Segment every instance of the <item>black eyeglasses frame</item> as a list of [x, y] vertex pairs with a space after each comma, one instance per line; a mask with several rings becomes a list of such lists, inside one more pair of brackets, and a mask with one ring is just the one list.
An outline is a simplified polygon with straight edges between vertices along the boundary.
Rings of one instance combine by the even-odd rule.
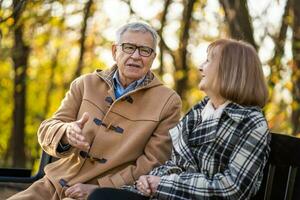
[[[150, 57], [154, 51], [155, 50], [151, 48], [146, 46], [140, 46], [130, 43], [120, 43], [122, 44], [117, 44], [117, 45], [122, 47], [122, 51], [125, 53], [130, 54], [132, 55], [136, 50], [137, 48], [138, 50], [138, 52], [140, 56], [145, 57]], [[142, 54], [141, 48], [145, 48], [150, 51], [149, 55], [147, 54]], [[134, 48], [131, 53], [131, 50], [130, 53], [127, 49], [126, 51], [125, 45], [129, 45]]]

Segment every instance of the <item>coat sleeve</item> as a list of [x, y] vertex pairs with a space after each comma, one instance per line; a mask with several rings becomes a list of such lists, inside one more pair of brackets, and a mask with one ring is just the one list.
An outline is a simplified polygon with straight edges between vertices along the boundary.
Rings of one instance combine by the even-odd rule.
[[227, 199], [249, 199], [252, 194], [256, 192], [259, 187], [263, 169], [267, 161], [270, 150], [269, 144], [271, 137], [268, 130], [267, 125], [256, 128], [244, 134], [243, 135], [231, 155], [232, 155], [226, 168], [222, 173], [216, 173], [211, 178], [201, 173], [191, 173], [185, 172], [178, 174], [174, 174], [163, 176], [162, 177], [158, 186], [157, 193], [154, 195], [159, 199], [210, 199], [213, 197], [217, 197]]
[[44, 151], [51, 155], [55, 157], [64, 157], [69, 155], [73, 150], [71, 147], [68, 151], [61, 153], [57, 152], [57, 147], [62, 137], [65, 133], [67, 127], [69, 123], [76, 120], [78, 112], [82, 99], [82, 94], [83, 88], [82, 79], [83, 78], [79, 77], [71, 83], [70, 90], [68, 91], [59, 108], [56, 112], [53, 117], [42, 122], [39, 128], [38, 133], [38, 141]]
[[155, 168], [156, 169], [154, 169], [149, 173], [150, 175], [159, 176], [161, 177], [166, 175], [175, 174], [179, 174], [183, 172], [182, 168], [181, 168], [174, 163], [173, 160], [168, 160], [165, 164]]
[[173, 128], [178, 122], [180, 118], [181, 106], [181, 101], [179, 96], [175, 92], [169, 99], [162, 111], [160, 116], [160, 121], [146, 145], [144, 150], [144, 154], [137, 158], [135, 163], [112, 175], [107, 177], [98, 179], [99, 187], [119, 187], [125, 185], [130, 185], [142, 175], [148, 174], [153, 168], [163, 164], [166, 160], [170, 159], [171, 151], [171, 141], [168, 133], [169, 129]]
[[[182, 166], [187, 164], [183, 164], [185, 162], [181, 157], [176, 151], [174, 148], [174, 143], [173, 145], [171, 159], [167, 161], [164, 165], [159, 166], [153, 169], [149, 174], [151, 175], [158, 176], [162, 177], [163, 176], [174, 174], [179, 174], [183, 172]], [[196, 104], [193, 108], [189, 110], [189, 111], [180, 121], [177, 125], [178, 130], [181, 130], [182, 134], [188, 135], [194, 128], [196, 125], [197, 120], [192, 116], [197, 116], [197, 113], [196, 115], [198, 105]]]

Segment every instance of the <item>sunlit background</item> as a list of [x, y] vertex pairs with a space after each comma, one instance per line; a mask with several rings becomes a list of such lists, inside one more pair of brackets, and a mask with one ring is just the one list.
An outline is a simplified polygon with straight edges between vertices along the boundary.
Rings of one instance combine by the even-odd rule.
[[[111, 54], [111, 45], [114, 41], [116, 30], [122, 25], [128, 22], [143, 21], [150, 24], [158, 31], [160, 38], [157, 57], [152, 68], [165, 84], [179, 92], [184, 104], [182, 115], [194, 104], [205, 96], [197, 87], [199, 80], [197, 67], [206, 59], [206, 49], [209, 43], [219, 38], [234, 36], [229, 25], [230, 16], [235, 16], [240, 10], [225, 8], [226, 0], [133, 0], [45, 0], [19, 1], [18, 9], [13, 9], [13, 0], [0, 0], [0, 31], [2, 36], [0, 45], [0, 166], [23, 166], [36, 168], [41, 151], [37, 141], [36, 132], [41, 122], [52, 115], [58, 107], [71, 82], [77, 75], [92, 72], [96, 69], [105, 69], [114, 64]], [[293, 78], [299, 67], [295, 63], [292, 51], [293, 39], [293, 18], [292, 9], [298, 9], [299, 5], [291, 6], [284, 19], [283, 18], [288, 0], [254, 0], [242, 1], [234, 0], [236, 5], [245, 7], [250, 16], [249, 20], [252, 27], [250, 34], [253, 38], [263, 65], [264, 72], [269, 85], [270, 99], [264, 111], [272, 131], [299, 136], [299, 128], [294, 127], [291, 118], [293, 112], [299, 112], [300, 105], [295, 100]], [[13, 116], [15, 92], [24, 90], [21, 83], [14, 88], [14, 81], [19, 74], [25, 74], [25, 78], [21, 81], [26, 87], [26, 103], [24, 108], [25, 116], [23, 151], [27, 161], [17, 164], [13, 157], [15, 145], [14, 141], [20, 139], [18, 134], [12, 135], [15, 121]], [[25, 45], [29, 49], [22, 51], [28, 53], [25, 64], [16, 69], [14, 55], [17, 59], [14, 47], [16, 43]], [[188, 5], [192, 5], [191, 15], [188, 28], [188, 35], [182, 37], [188, 14]], [[21, 30], [22, 40], [15, 39], [16, 26]], [[278, 37], [283, 25], [286, 25], [286, 30], [283, 38]], [[239, 23], [238, 19], [233, 17], [233, 23]], [[278, 55], [275, 50], [283, 50]], [[20, 14], [18, 18], [13, 15]]]

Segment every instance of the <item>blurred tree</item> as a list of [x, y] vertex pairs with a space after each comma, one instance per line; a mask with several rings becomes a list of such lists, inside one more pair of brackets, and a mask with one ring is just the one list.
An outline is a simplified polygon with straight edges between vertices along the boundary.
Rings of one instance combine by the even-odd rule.
[[13, 15], [12, 15], [14, 22], [13, 26], [14, 28], [14, 43], [12, 51], [12, 57], [14, 65], [14, 94], [13, 127], [10, 140], [9, 154], [11, 154], [13, 161], [13, 166], [18, 167], [25, 167], [25, 129], [26, 97], [26, 91], [27, 83], [26, 85], [27, 73], [27, 65], [30, 49], [23, 39], [23, 23], [25, 22], [20, 20], [21, 15], [25, 7], [26, 1], [13, 0]]
[[247, 4], [247, 0], [221, 0], [219, 1], [223, 8], [225, 12], [225, 14], [226, 20], [229, 26], [229, 31], [232, 38], [245, 40], [251, 44], [257, 49], [257, 46], [254, 39], [253, 34], [253, 30]]
[[284, 54], [284, 47], [286, 40], [287, 33], [288, 27], [291, 23], [288, 19], [290, 18], [291, 14], [291, 0], [287, 0], [284, 10], [284, 13], [282, 17], [281, 24], [278, 34], [272, 37], [274, 41], [275, 44], [274, 55], [270, 61], [269, 63], [271, 72], [270, 74], [269, 83], [271, 90], [270, 99], [272, 99], [273, 93], [273, 89], [277, 83], [279, 81], [275, 81], [281, 78], [279, 73], [283, 70], [283, 66], [281, 60]]
[[300, 11], [299, 7], [300, 3], [300, 0], [292, 0], [293, 16], [293, 22], [292, 27], [293, 31], [292, 44], [293, 62], [292, 69], [292, 81], [293, 85], [292, 94], [293, 99], [292, 106], [292, 121], [293, 129], [292, 133], [295, 135], [300, 133]]
[[[296, 135], [300, 133], [300, 69], [299, 67], [300, 61], [300, 8], [295, 5], [300, 5], [300, 0], [287, 0], [285, 6], [279, 31], [277, 35], [273, 36], [273, 40], [275, 45], [274, 51], [274, 55], [269, 62], [271, 72], [269, 77], [270, 95], [270, 101], [272, 101], [274, 88], [278, 83], [281, 78], [282, 66], [282, 59], [284, 52], [284, 46], [286, 42], [286, 37], [288, 26], [292, 26], [293, 31], [292, 46], [293, 58], [292, 73], [292, 77], [291, 77], [293, 85], [292, 90], [292, 95], [293, 101], [291, 105], [292, 109], [291, 120], [292, 128], [293, 126], [292, 134]], [[228, 0], [219, 0], [225, 12], [226, 21], [228, 22], [230, 32], [232, 37], [238, 39], [242, 39], [247, 41], [257, 48], [253, 35], [254, 35], [246, 0], [239, 1], [237, 0], [232, 1]], [[280, 101], [278, 107], [282, 109], [273, 110], [273, 112], [279, 112], [273, 116], [279, 116], [280, 112], [286, 107]], [[293, 22], [292, 25], [289, 19], [292, 15]], [[277, 121], [279, 118], [275, 118]]]
[[[0, 157], [10, 150], [5, 159], [0, 159], [0, 165], [8, 163], [17, 158], [14, 162], [14, 166], [24, 166], [24, 162], [21, 157], [26, 157], [26, 166], [32, 167], [39, 156], [40, 148], [37, 142], [36, 132], [42, 120], [49, 117], [58, 107], [71, 81], [81, 74], [93, 71], [96, 68], [105, 68], [110, 61], [104, 62], [109, 57], [113, 33], [120, 25], [129, 21], [144, 20], [156, 28], [160, 37], [158, 63], [154, 63], [154, 68], [167, 84], [177, 90], [184, 102], [183, 113], [205, 95], [198, 90], [197, 85], [199, 81], [197, 66], [201, 63], [199, 58], [205, 56], [203, 49], [212, 41], [220, 37], [229, 36], [248, 41], [260, 51], [264, 45], [263, 38], [269, 38], [274, 44], [274, 53], [264, 64], [271, 94], [270, 101], [267, 106], [266, 111], [270, 126], [277, 131], [292, 133], [299, 133], [299, 65], [299, 13], [299, 0], [290, 0], [282, 1], [285, 6], [281, 22], [272, 32], [267, 23], [258, 30], [252, 29], [257, 27], [254, 22], [265, 20], [269, 7], [266, 7], [261, 18], [255, 16], [250, 12], [249, 1], [243, 0], [217, 0], [213, 1], [201, 0], [149, 0], [145, 1], [129, 0], [111, 1], [107, 0], [99, 1], [88, 0], [82, 1], [58, 0], [33, 1], [17, 0], [0, 1], [0, 34], [2, 38], [0, 45], [0, 111], [0, 137], [4, 139], [0, 141]], [[293, 62], [285, 61], [288, 41], [293, 44]], [[264, 36], [256, 37], [259, 31], [264, 32]], [[269, 5], [275, 5], [274, 1], [269, 1]], [[285, 98], [293, 98], [293, 103]], [[15, 105], [10, 101], [15, 97]], [[12, 141], [8, 148], [7, 141]], [[10, 77], [14, 79], [15, 83], [11, 82]]]
[[[173, 76], [175, 85], [174, 84], [174, 88], [181, 98], [186, 99], [186, 93], [189, 87], [188, 82], [189, 63], [188, 62], [189, 55], [188, 54], [187, 47], [189, 43], [190, 33], [190, 25], [191, 27], [193, 9], [196, 2], [196, 0], [183, 0], [182, 4], [183, 4], [182, 18], [180, 22], [180, 27], [178, 31], [178, 40], [179, 42], [177, 50], [171, 50], [169, 46], [166, 43], [162, 33], [164, 28], [165, 22], [166, 13], [170, 4], [170, 1], [166, 1], [164, 7], [164, 11], [162, 16], [161, 27], [158, 31], [161, 38], [160, 45], [161, 49], [160, 58], [161, 63], [160, 70], [161, 74], [163, 71], [163, 61], [164, 51], [166, 50], [171, 56], [173, 60], [174, 70]], [[183, 101], [184, 110], [188, 110], [189, 106], [186, 101]]]
[[[165, 26], [167, 13], [168, 13], [168, 9], [171, 3], [171, 0], [166, 0], [165, 2], [163, 11], [161, 15], [160, 21], [161, 25], [158, 31], [157, 32], [160, 38], [164, 38], [163, 37], [163, 31]], [[164, 56], [165, 46], [163, 39], [161, 39], [159, 42], [160, 53], [159, 58], [160, 62], [159, 73], [160, 76], [163, 76], [164, 72], [164, 64], [163, 66], [164, 60]]]
[[85, 42], [87, 37], [86, 33], [87, 29], [87, 22], [88, 18], [90, 15], [91, 7], [93, 3], [93, 0], [88, 0], [85, 5], [83, 13], [82, 27], [81, 30], [80, 39], [79, 44], [80, 42], [80, 48], [79, 59], [77, 65], [76, 70], [73, 76], [72, 80], [73, 80], [79, 76], [81, 75], [81, 73], [83, 66], [83, 58], [85, 50]]
[[188, 86], [187, 82], [188, 78], [189, 65], [188, 64], [188, 54], [187, 47], [189, 43], [190, 31], [190, 27], [192, 19], [193, 8], [196, 1], [197, 0], [185, 0], [183, 3], [184, 7], [183, 12], [183, 18], [180, 25], [179, 46], [178, 50], [174, 53], [175, 63], [174, 61], [176, 71], [174, 75], [175, 81], [175, 89], [181, 97], [186, 97], [186, 93]]

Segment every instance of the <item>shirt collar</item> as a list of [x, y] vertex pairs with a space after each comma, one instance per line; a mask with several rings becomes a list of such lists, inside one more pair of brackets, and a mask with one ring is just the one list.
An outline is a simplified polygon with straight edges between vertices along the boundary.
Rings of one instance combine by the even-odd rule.
[[[115, 63], [112, 67], [106, 70], [97, 69], [95, 73], [102, 79], [111, 87], [113, 88], [114, 87], [114, 83], [113, 76], [118, 69], [118, 67]], [[161, 81], [149, 70], [144, 79], [138, 86], [139, 87], [153, 87], [161, 85], [163, 85]]]
[[211, 100], [210, 99], [204, 107], [201, 113], [202, 119], [204, 121], [208, 119], [213, 119], [220, 118], [222, 114], [222, 113], [225, 108], [231, 101], [228, 100], [221, 105], [220, 105], [216, 110], [212, 104]]
[[122, 85], [119, 78], [119, 74], [118, 70], [116, 70], [113, 76], [113, 78], [114, 82], [118, 84], [118, 87], [121, 87], [122, 89], [130, 88], [134, 89], [141, 84], [144, 80], [146, 76], [146, 75], [142, 77], [142, 78], [135, 81], [130, 84], [125, 88]]
[[[261, 111], [261, 109], [257, 106], [243, 106], [238, 104], [234, 102], [229, 102], [224, 109], [223, 112], [225, 114], [233, 120], [237, 122], [239, 122], [243, 120], [249, 113], [253, 112], [253, 110]], [[202, 111], [210, 99], [206, 96], [203, 101], [202, 100], [199, 106], [201, 107]]]

